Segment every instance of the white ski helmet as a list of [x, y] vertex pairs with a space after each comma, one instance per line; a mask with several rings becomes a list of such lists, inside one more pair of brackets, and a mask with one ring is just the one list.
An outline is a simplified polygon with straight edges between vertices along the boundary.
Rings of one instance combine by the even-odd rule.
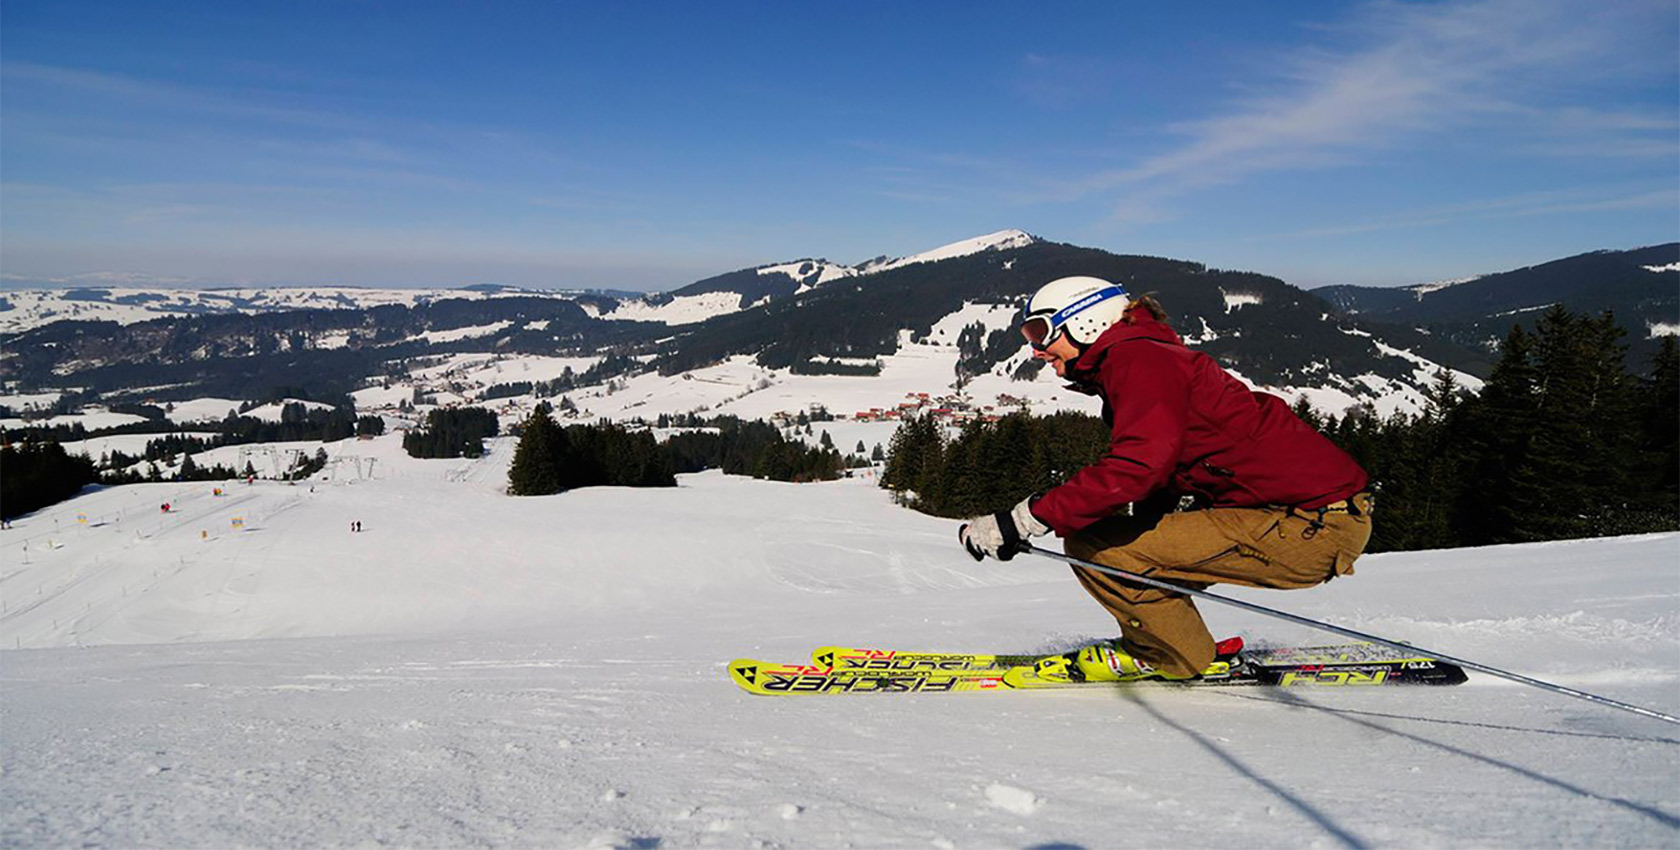
[[1027, 301], [1022, 310], [1021, 333], [1035, 349], [1040, 350], [1052, 343], [1057, 335], [1065, 331], [1072, 342], [1081, 347], [1089, 345], [1103, 332], [1120, 320], [1130, 302], [1123, 287], [1099, 278], [1086, 276], [1071, 276], [1054, 280], [1040, 287]]

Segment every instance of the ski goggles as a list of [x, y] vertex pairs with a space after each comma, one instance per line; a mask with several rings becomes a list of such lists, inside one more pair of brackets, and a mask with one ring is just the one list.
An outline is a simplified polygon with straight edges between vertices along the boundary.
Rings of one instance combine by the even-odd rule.
[[1114, 297], [1125, 297], [1125, 290], [1118, 286], [1110, 286], [1085, 295], [1057, 311], [1040, 310], [1024, 317], [1020, 329], [1023, 337], [1035, 351], [1042, 352], [1064, 332], [1066, 323], [1076, 315], [1093, 306]]
[[1043, 352], [1061, 332], [1062, 328], [1052, 326], [1049, 315], [1038, 315], [1025, 318], [1020, 328], [1022, 335], [1035, 352]]

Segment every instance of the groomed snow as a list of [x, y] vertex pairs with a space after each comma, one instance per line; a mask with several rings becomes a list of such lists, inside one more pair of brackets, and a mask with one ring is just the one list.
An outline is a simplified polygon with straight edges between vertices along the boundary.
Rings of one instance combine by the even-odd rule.
[[[974, 563], [955, 543], [955, 524], [899, 508], [866, 479], [800, 486], [700, 473], [664, 490], [594, 489], [535, 499], [503, 496], [510, 439], [479, 461], [407, 459], [396, 436], [325, 446], [372, 476], [335, 471], [333, 481], [142, 485], [92, 491], [0, 531], [0, 844], [9, 847], [111, 846], [928, 847], [1661, 847], [1680, 839], [1680, 736], [1671, 725], [1479, 675], [1460, 688], [1343, 690], [1183, 689], [1165, 686], [1030, 693], [777, 699], [745, 695], [728, 680], [724, 664], [739, 655], [793, 661], [832, 641], [933, 649], [1053, 650], [1112, 633], [1114, 625], [1059, 565], [1036, 557]], [[1680, 534], [1383, 555], [1361, 559], [1357, 575], [1300, 593], [1226, 589], [1231, 594], [1676, 714], [1680, 701]], [[1274, 644], [1321, 640], [1304, 628], [1207, 604], [1216, 631]]]

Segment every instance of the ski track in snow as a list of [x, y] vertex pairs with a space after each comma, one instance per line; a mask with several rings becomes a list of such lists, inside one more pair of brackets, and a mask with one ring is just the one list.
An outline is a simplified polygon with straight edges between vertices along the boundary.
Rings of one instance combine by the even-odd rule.
[[[352, 448], [381, 460], [375, 480], [305, 484], [157, 485], [98, 490], [19, 521], [0, 541], [0, 846], [946, 847], [1654, 847], [1680, 844], [1680, 735], [1672, 726], [1481, 675], [1452, 689], [1297, 690], [1151, 687], [978, 695], [772, 699], [740, 693], [723, 669], [734, 656], [799, 661], [817, 644], [848, 643], [915, 649], [1061, 651], [1114, 630], [1059, 563], [1029, 557], [974, 563], [955, 542], [955, 524], [905, 511], [864, 480], [800, 486], [701, 474], [665, 491], [603, 489], [528, 500], [501, 496], [510, 441], [477, 462], [407, 460], [390, 436]], [[1220, 588], [1221, 592], [1674, 713], [1680, 710], [1680, 534], [1368, 557], [1353, 576], [1303, 593]], [[1211, 604], [1202, 607], [1216, 631], [1263, 644], [1336, 643], [1335, 637]]]

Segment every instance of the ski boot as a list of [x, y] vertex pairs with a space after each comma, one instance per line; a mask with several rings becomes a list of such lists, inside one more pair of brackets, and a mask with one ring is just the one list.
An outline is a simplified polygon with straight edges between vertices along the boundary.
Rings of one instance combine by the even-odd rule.
[[1171, 676], [1119, 649], [1116, 642], [1102, 642], [1062, 654], [1042, 658], [1034, 663], [1034, 678], [1046, 682], [1072, 683], [1093, 682], [1123, 682], [1145, 680], [1180, 681], [1228, 679], [1233, 675], [1233, 665], [1240, 664], [1241, 638], [1233, 638], [1216, 645], [1216, 660], [1195, 676]]

